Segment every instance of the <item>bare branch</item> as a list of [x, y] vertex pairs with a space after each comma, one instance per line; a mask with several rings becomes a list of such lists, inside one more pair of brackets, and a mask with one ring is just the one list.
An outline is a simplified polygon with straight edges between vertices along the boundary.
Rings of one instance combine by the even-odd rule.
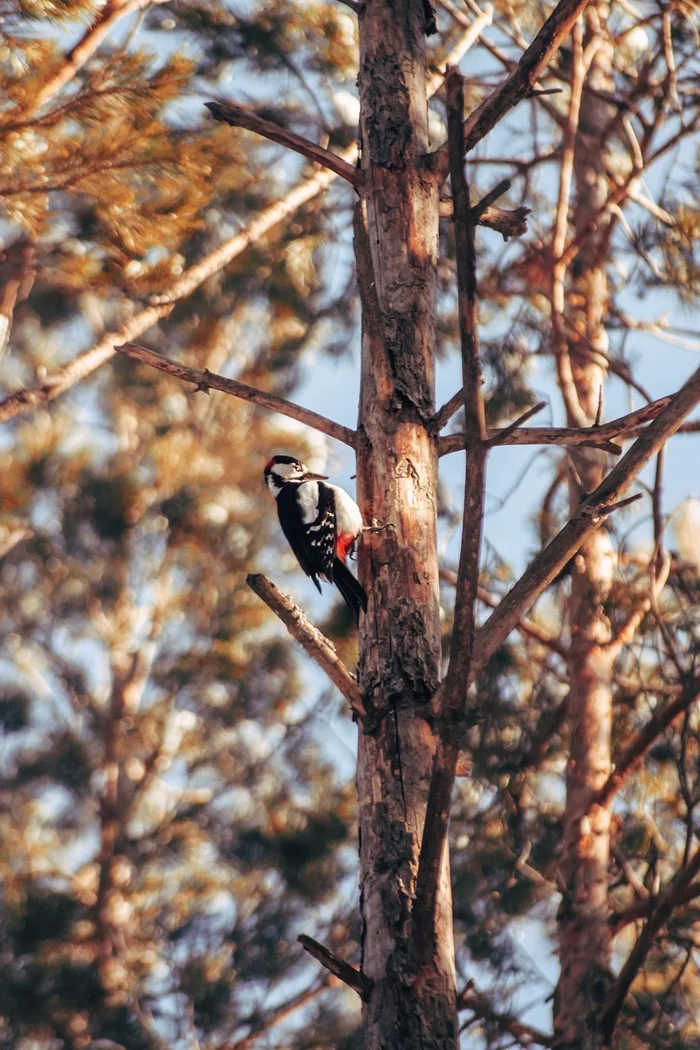
[[193, 368], [172, 360], [146, 348], [130, 342], [114, 348], [117, 353], [155, 368], [176, 378], [191, 383], [204, 392], [214, 389], [292, 418], [354, 448], [355, 432], [329, 419], [279, 396], [218, 375], [206, 369]]
[[[619, 456], [621, 448], [612, 442], [612, 438], [633, 434], [646, 423], [655, 418], [672, 401], [672, 396], [666, 396], [603, 425], [579, 428], [529, 428], [517, 429], [503, 436], [511, 427], [490, 429], [488, 433], [488, 441], [494, 445], [527, 445], [534, 444], [595, 447]], [[444, 455], [463, 450], [465, 440], [460, 432], [441, 437], [439, 443], [439, 455]], [[462, 399], [460, 391], [441, 409], [435, 418], [444, 417], [448, 408], [452, 409], [451, 414], [458, 409]]]
[[700, 697], [700, 680], [696, 679], [688, 684], [677, 698], [666, 705], [662, 711], [654, 713], [648, 722], [617, 760], [613, 770], [592, 803], [601, 806], [607, 805], [620, 788], [635, 766], [649, 749], [660, 734], [673, 723], [673, 721], [690, 708]]
[[409, 950], [415, 964], [420, 967], [429, 963], [434, 948], [439, 880], [446, 841], [450, 807], [459, 754], [459, 743], [454, 724], [463, 705], [464, 682], [468, 679], [475, 635], [475, 617], [485, 494], [485, 475], [487, 448], [478, 329], [475, 228], [464, 161], [464, 81], [457, 68], [449, 68], [446, 80], [450, 175], [454, 208], [454, 222], [458, 293], [458, 305], [465, 414], [465, 444], [466, 448], [464, 514], [449, 664], [435, 709], [439, 733], [433, 764], [420, 853]]
[[[522, 57], [515, 68], [467, 120], [465, 124], [465, 151], [471, 150], [509, 111], [535, 89], [538, 80], [589, 0], [561, 0], [558, 4]], [[448, 144], [444, 143], [436, 152], [435, 156], [438, 169], [446, 175], [449, 167]]]
[[213, 101], [204, 103], [215, 119], [236, 127], [241, 127], [280, 144], [300, 154], [330, 170], [350, 183], [354, 188], [361, 183], [361, 171], [339, 156], [281, 126], [258, 115], [254, 110], [228, 102]]
[[698, 369], [652, 423], [644, 431], [595, 491], [584, 498], [572, 519], [534, 560], [495, 611], [477, 633], [471, 671], [471, 679], [477, 674], [534, 602], [577, 551], [587, 536], [599, 526], [605, 515], [606, 509], [616, 504], [632, 482], [663, 445], [680, 427], [684, 418], [700, 403], [700, 369]]
[[372, 986], [372, 981], [353, 965], [337, 957], [326, 947], [306, 934], [300, 934], [297, 939], [304, 949], [331, 973], [356, 992], [363, 1000], [367, 997]]
[[357, 682], [339, 658], [331, 642], [315, 627], [311, 624], [292, 598], [280, 591], [275, 584], [262, 574], [247, 574], [246, 581], [251, 588], [282, 621], [291, 635], [297, 640], [307, 653], [327, 675], [345, 697], [356, 715], [362, 719], [368, 717], [361, 691]]
[[688, 864], [677, 873], [666, 889], [656, 900], [655, 907], [627, 959], [609, 995], [600, 1020], [600, 1027], [606, 1046], [610, 1045], [616, 1024], [625, 999], [633, 982], [644, 962], [656, 935], [669, 919], [676, 907], [680, 905], [694, 878], [700, 871], [700, 848], [698, 848]]

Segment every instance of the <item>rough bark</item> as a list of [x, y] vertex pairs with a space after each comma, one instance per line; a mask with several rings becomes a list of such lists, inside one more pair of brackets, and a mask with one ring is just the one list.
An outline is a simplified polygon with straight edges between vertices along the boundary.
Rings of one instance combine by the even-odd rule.
[[[609, 917], [610, 810], [604, 805], [590, 804], [605, 783], [611, 769], [612, 690], [613, 651], [608, 647], [612, 630], [604, 608], [614, 577], [614, 554], [607, 529], [603, 527], [590, 535], [574, 560], [568, 615], [571, 637], [568, 661], [569, 684], [568, 711], [570, 750], [567, 770], [562, 871], [565, 883], [559, 917], [560, 977], [555, 1004], [555, 1045], [563, 1050], [596, 1050], [601, 1045], [600, 1014], [609, 991], [612, 938]], [[596, 421], [605, 374], [603, 362], [609, 345], [604, 323], [609, 299], [606, 266], [607, 231], [603, 222], [586, 240], [570, 276], [566, 315], [567, 329], [578, 334], [569, 344], [575, 406], [567, 404], [569, 426], [577, 425], [574, 411], [590, 425]], [[583, 90], [574, 154], [575, 202], [572, 225], [578, 235], [608, 197], [599, 130], [609, 122], [609, 106], [589, 89], [612, 92], [611, 71], [612, 46], [605, 36], [607, 5], [600, 3], [586, 12], [586, 46], [595, 33], [601, 36]], [[605, 454], [593, 449], [579, 448], [571, 453], [583, 489], [590, 492], [601, 482], [605, 469]], [[572, 511], [580, 500], [578, 480], [572, 484]], [[593, 360], [590, 347], [600, 352]]]
[[[377, 728], [373, 734], [360, 734], [358, 769], [363, 940], [362, 971], [374, 982], [364, 1008], [366, 1050], [454, 1049], [457, 1045], [451, 900], [447, 857], [442, 864], [433, 965], [413, 973], [408, 951], [411, 911], [435, 742], [426, 714], [440, 675], [439, 595], [436, 532], [437, 441], [428, 424], [434, 412], [435, 304], [439, 201], [437, 178], [422, 158], [427, 153], [424, 7], [421, 0], [372, 0], [360, 13], [360, 55], [361, 139], [366, 224], [377, 304], [365, 303], [357, 458], [358, 494], [364, 516], [395, 527], [366, 535], [359, 567], [371, 604], [362, 629], [360, 683], [368, 704], [376, 713]], [[380, 314], [368, 325], [374, 304]], [[383, 340], [376, 340], [377, 323], [383, 330]], [[356, 231], [358, 257], [362, 246]]]

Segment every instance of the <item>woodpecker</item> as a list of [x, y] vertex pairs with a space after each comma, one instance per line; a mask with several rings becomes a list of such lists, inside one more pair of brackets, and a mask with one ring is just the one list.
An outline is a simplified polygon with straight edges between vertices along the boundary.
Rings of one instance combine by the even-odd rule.
[[358, 506], [342, 488], [328, 483], [326, 477], [309, 471], [298, 459], [284, 455], [276, 455], [265, 465], [264, 476], [266, 484], [276, 499], [279, 519], [283, 531], [302, 569], [312, 580], [320, 593], [319, 576], [336, 585], [346, 603], [353, 611], [358, 622], [360, 610], [367, 610], [367, 593], [347, 567], [347, 558], [354, 552], [357, 539], [363, 528], [362, 516]]

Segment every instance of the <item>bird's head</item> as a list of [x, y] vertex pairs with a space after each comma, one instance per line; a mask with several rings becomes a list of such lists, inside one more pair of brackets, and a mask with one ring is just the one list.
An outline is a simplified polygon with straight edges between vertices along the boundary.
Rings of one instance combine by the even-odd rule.
[[269, 460], [264, 469], [265, 482], [272, 493], [277, 496], [286, 483], [298, 483], [311, 480], [326, 480], [326, 476], [310, 472], [307, 467], [294, 457], [283, 455], [276, 455]]

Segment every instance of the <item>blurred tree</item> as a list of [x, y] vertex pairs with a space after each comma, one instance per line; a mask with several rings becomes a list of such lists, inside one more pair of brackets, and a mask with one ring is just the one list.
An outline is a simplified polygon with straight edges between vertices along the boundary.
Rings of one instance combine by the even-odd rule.
[[[364, 997], [366, 1047], [452, 1046], [462, 1045], [652, 1048], [700, 1047], [696, 906], [699, 890], [697, 723], [700, 569], [692, 500], [670, 515], [663, 502], [663, 451], [658, 456], [645, 543], [631, 537], [624, 509], [593, 530], [579, 503], [610, 472], [612, 445], [638, 434], [665, 405], [606, 429], [600, 413], [603, 384], [651, 402], [628, 346], [631, 332], [698, 347], [693, 329], [667, 317], [671, 298], [697, 311], [697, 15], [690, 4], [562, 2], [533, 50], [525, 51], [550, 11], [539, 5], [438, 3], [436, 37], [423, 0], [353, 5], [6, 2], [1, 27], [0, 200], [4, 213], [0, 300], [5, 470], [0, 475], [0, 668], [1, 1044], [10, 1047], [360, 1047], [356, 992], [333, 988], [294, 940], [306, 931], [363, 972], [338, 970]], [[313, 353], [346, 350], [357, 327], [348, 232], [355, 196], [364, 201], [353, 222], [364, 335], [357, 485], [366, 516], [395, 526], [364, 543], [359, 566], [372, 602], [360, 636], [360, 685], [375, 718], [360, 733], [361, 916], [355, 908], [357, 805], [331, 737], [339, 700], [299, 670], [291, 649], [244, 582], [253, 564], [280, 566], [276, 527], [259, 478], [268, 448], [325, 461], [326, 438], [234, 398], [191, 394], [168, 376], [114, 357], [114, 346], [147, 335], [155, 350], [278, 396], [289, 396]], [[494, 429], [523, 413], [553, 376], [571, 429], [602, 423], [588, 446], [554, 449], [530, 568], [504, 601], [512, 570], [490, 547], [477, 580], [480, 455], [476, 302], [470, 285], [468, 190], [455, 167], [455, 101], [446, 114], [441, 71], [465, 53], [466, 132], [474, 199], [505, 175], [518, 177], [502, 210], [493, 203], [480, 220], [509, 236], [524, 232], [524, 206], [534, 210], [530, 233], [503, 246], [495, 232], [477, 238], [485, 422]], [[465, 447], [461, 433], [437, 436], [465, 400], [457, 397], [434, 417], [434, 362], [462, 344], [469, 455], [462, 565], [439, 570], [448, 589], [439, 605], [435, 512], [446, 541], [462, 516], [437, 488], [437, 455]], [[459, 748], [471, 764], [453, 799], [450, 833], [454, 922], [441, 845]], [[348, 666], [358, 659], [353, 628], [336, 608], [324, 627]], [[588, 435], [522, 426], [504, 440], [560, 445]], [[557, 562], [547, 545], [572, 514], [584, 532]], [[470, 585], [484, 609], [470, 670]], [[561, 976], [543, 975], [549, 940], [559, 942]], [[202, 116], [202, 102], [215, 98], [234, 131]], [[441, 188], [448, 172], [445, 114], [452, 129], [452, 198]], [[465, 717], [465, 682], [476, 677]]]

